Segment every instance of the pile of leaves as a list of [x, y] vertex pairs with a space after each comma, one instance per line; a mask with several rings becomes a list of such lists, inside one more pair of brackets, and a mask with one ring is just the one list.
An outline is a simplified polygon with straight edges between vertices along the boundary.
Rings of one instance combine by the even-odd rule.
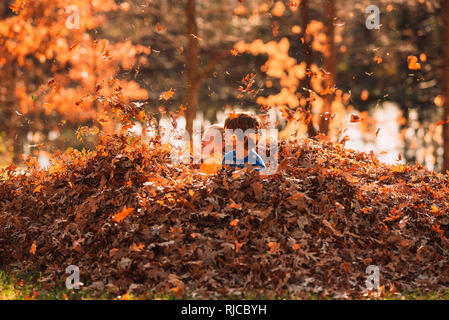
[[257, 292], [279, 296], [287, 293], [306, 298], [312, 292], [340, 298], [361, 296], [366, 292], [367, 266], [379, 266], [381, 289], [393, 291], [436, 290], [449, 288], [449, 216], [448, 212], [449, 182], [447, 175], [426, 171], [422, 166], [387, 165], [380, 163], [373, 154], [355, 152], [326, 140], [317, 141], [306, 139], [279, 142], [279, 166], [276, 174], [264, 176], [250, 169], [222, 171], [212, 175], [203, 173], [193, 165], [176, 164], [171, 161], [169, 149], [156, 139], [145, 143], [138, 138], [123, 134], [105, 137], [93, 152], [69, 151], [54, 158], [49, 170], [28, 169], [19, 173], [11, 167], [2, 171], [0, 186], [0, 267], [42, 271], [41, 281], [50, 285], [62, 284], [66, 279], [65, 268], [70, 265], [78, 265], [84, 286], [93, 290], [106, 290], [119, 294], [130, 290], [139, 293], [149, 290], [156, 292], [172, 292], [179, 296], [215, 298]]

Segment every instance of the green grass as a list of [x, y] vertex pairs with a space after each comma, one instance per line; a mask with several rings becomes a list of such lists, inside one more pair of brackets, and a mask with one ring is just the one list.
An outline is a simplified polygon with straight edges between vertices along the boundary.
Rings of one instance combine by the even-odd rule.
[[[124, 296], [120, 296], [114, 295], [106, 291], [101, 293], [95, 292], [91, 292], [87, 289], [81, 290], [68, 290], [63, 283], [50, 287], [46, 287], [44, 283], [39, 281], [41, 274], [34, 272], [6, 272], [0, 270], [0, 300], [25, 300], [29, 299], [48, 300], [62, 300], [66, 299], [75, 300], [98, 300], [112, 299], [116, 300], [125, 299], [133, 300], [140, 299], [146, 299], [169, 300], [178, 298], [172, 292], [164, 293], [158, 293], [150, 292], [140, 295], [136, 295], [128, 293]], [[387, 300], [449, 300], [449, 291], [436, 291], [423, 293], [419, 289], [415, 292], [407, 293], [398, 293], [394, 294], [388, 293], [381, 297], [363, 297], [360, 299]], [[278, 300], [289, 299], [297, 299], [297, 297], [288, 293], [283, 293], [279, 295], [275, 293], [270, 294], [254, 292], [248, 292], [241, 295], [230, 295], [225, 298], [231, 300], [237, 299], [254, 300], [259, 300], [274, 299]], [[318, 294], [310, 294], [308, 299], [315, 300], [321, 300], [334, 299]], [[181, 298], [186, 299], [196, 299], [192, 293], [187, 293]]]

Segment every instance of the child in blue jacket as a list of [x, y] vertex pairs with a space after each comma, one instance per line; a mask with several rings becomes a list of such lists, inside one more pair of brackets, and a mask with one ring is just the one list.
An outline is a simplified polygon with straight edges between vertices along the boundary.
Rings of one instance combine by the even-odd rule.
[[253, 166], [258, 171], [265, 169], [266, 167], [262, 158], [254, 151], [255, 145], [255, 141], [249, 136], [256, 135], [259, 127], [259, 123], [257, 119], [254, 115], [247, 113], [240, 113], [236, 114], [234, 113], [229, 115], [224, 124], [225, 134], [225, 139], [229, 139], [234, 136], [235, 138], [233, 150], [226, 153], [222, 162], [223, 170], [228, 166], [242, 168], [249, 166]]

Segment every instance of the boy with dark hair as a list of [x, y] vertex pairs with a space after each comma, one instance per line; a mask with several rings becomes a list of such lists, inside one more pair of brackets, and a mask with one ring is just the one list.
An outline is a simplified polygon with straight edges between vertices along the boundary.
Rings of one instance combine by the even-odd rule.
[[253, 150], [255, 147], [255, 141], [249, 136], [254, 134], [257, 141], [257, 135], [259, 126], [259, 122], [255, 116], [249, 113], [239, 113], [237, 114], [233, 113], [226, 118], [224, 125], [226, 139], [235, 138], [235, 144], [232, 151], [227, 152], [222, 160], [223, 170], [226, 166], [243, 168], [250, 165], [256, 167], [258, 172], [259, 171], [266, 168], [263, 159]]

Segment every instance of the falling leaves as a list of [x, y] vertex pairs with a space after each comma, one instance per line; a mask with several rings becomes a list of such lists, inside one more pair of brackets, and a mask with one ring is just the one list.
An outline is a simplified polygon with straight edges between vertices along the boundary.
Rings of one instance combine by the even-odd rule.
[[319, 92], [319, 93], [321, 96], [333, 94], [336, 90], [336, 88], [334, 87], [329, 87], [331, 88], [327, 88]]
[[408, 68], [411, 70], [417, 70], [421, 69], [421, 65], [418, 61], [418, 58], [415, 56], [408, 56], [407, 58]]
[[355, 122], [360, 122], [361, 120], [359, 115], [355, 114], [351, 114], [350, 118], [350, 122], [354, 123]]
[[378, 64], [381, 64], [383, 60], [381, 57], [376, 56], [376, 58], [375, 56], [373, 60]]
[[279, 33], [279, 25], [277, 21], [274, 21], [273, 24], [272, 31], [273, 37], [277, 37]]
[[79, 42], [76, 42], [70, 46], [69, 51], [71, 51], [79, 45]]
[[161, 32], [165, 29], [160, 25], [159, 21], [157, 24], [156, 22], [156, 28], [157, 32]]
[[167, 101], [168, 100], [173, 96], [175, 91], [171, 88], [169, 90], [165, 92], [160, 95], [159, 100], [163, 100], [162, 99]]
[[245, 76], [241, 81], [243, 85], [239, 86], [238, 91], [239, 89], [240, 93], [238, 97], [239, 98], [243, 97], [244, 94], [257, 93], [254, 89], [251, 89], [255, 82], [255, 74], [253, 73], [252, 73], [245, 75]]
[[447, 121], [441, 120], [443, 121], [439, 121], [434, 124], [436, 126], [438, 126], [449, 122]]
[[14, 4], [10, 5], [9, 7], [15, 14], [19, 14], [22, 9], [24, 9], [25, 2], [22, 0], [15, 0]]
[[377, 137], [381, 129], [382, 128], [378, 128], [375, 133], [376, 138]]
[[191, 37], [199, 41], [203, 40], [202, 39], [196, 35], [194, 34], [190, 34]]

